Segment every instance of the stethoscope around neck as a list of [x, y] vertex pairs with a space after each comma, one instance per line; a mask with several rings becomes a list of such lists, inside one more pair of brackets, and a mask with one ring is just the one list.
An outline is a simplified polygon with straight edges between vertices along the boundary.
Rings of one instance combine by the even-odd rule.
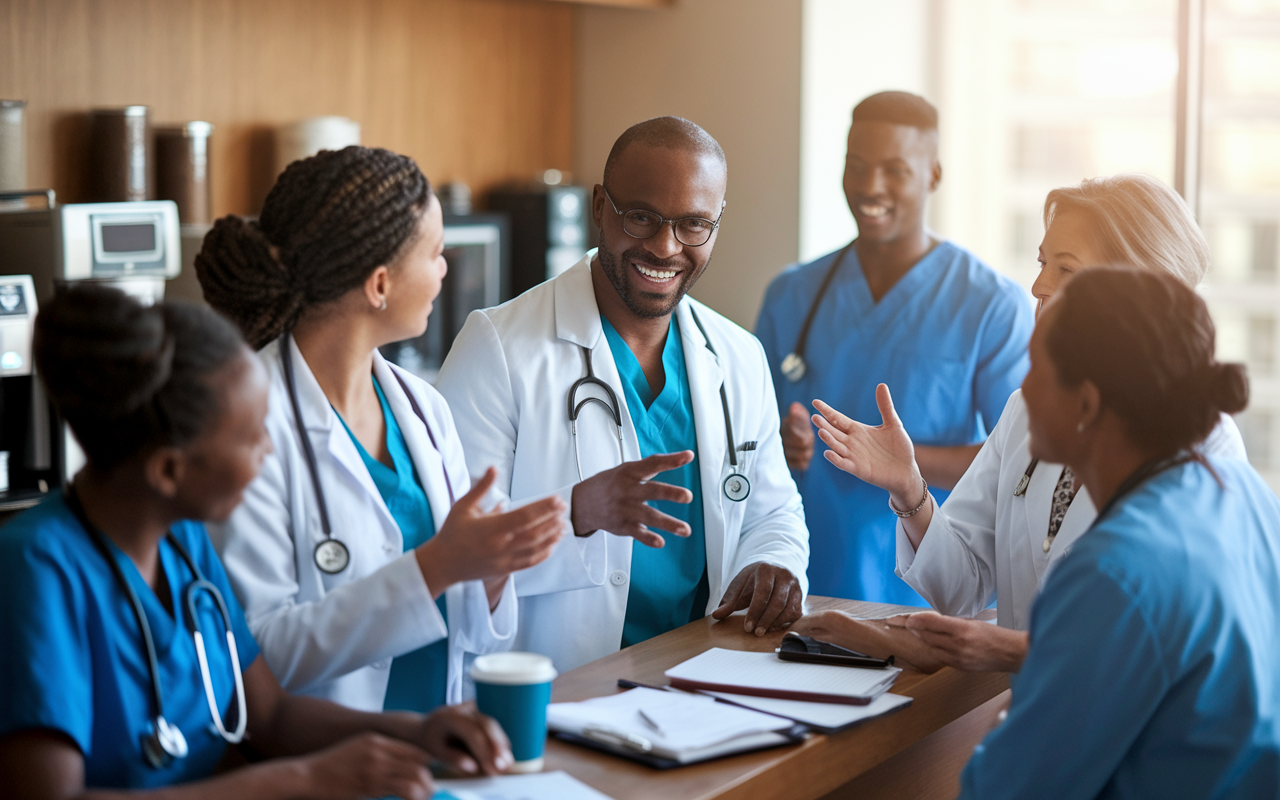
[[[247, 712], [243, 678], [229, 610], [219, 589], [206, 579], [185, 547], [170, 531], [165, 538], [186, 564], [194, 578], [182, 592], [186, 626], [194, 641], [203, 687], [215, 730], [222, 739], [231, 744], [238, 744], [243, 739], [247, 723]], [[185, 758], [189, 751], [188, 744], [180, 729], [166, 720], [155, 644], [145, 611], [137, 595], [107, 544], [105, 535], [90, 522], [72, 485], [65, 494], [68, 505], [110, 567], [117, 583], [128, 598], [143, 639], [154, 710], [151, 728], [140, 736], [140, 744], [147, 763], [155, 769], [164, 769], [174, 760]], [[205, 592], [213, 599], [222, 617], [234, 680], [237, 714], [235, 731], [226, 729], [212, 684], [203, 634], [200, 627], [196, 604], [199, 592]]]
[[[615, 392], [607, 383], [594, 374], [591, 359], [591, 350], [579, 344], [585, 364], [585, 374], [571, 385], [567, 398], [567, 409], [578, 477], [580, 482], [584, 480], [578, 439], [577, 422], [584, 408], [593, 403], [598, 404], [607, 411], [616, 429], [620, 463], [625, 462], [621, 408]], [[731, 472], [722, 483], [723, 494], [731, 501], [741, 502], [747, 499], [751, 490], [750, 480], [739, 470], [739, 462], [736, 454], [738, 447], [734, 437], [730, 410], [723, 380], [719, 389], [722, 407]], [[691, 317], [701, 333], [707, 350], [718, 359], [718, 355], [696, 311], [690, 306]], [[585, 386], [596, 386], [605, 393], [607, 399], [593, 395], [578, 399], [579, 390]], [[745, 453], [756, 450], [757, 442], [751, 441], [743, 443], [740, 449]]]
[[824, 277], [805, 317], [794, 348], [781, 362], [781, 371], [788, 381], [795, 383], [803, 379], [807, 372], [807, 363], [804, 357], [809, 333], [823, 299], [830, 285], [853, 246], [852, 241], [836, 257]]
[[[292, 337], [287, 331], [281, 336], [280, 347], [282, 369], [301, 444], [317, 501], [321, 525], [325, 539], [317, 544], [313, 552], [313, 559], [318, 569], [327, 574], [335, 575], [344, 571], [350, 563], [350, 552], [344, 543], [333, 535], [327, 504], [319, 474], [318, 461], [305, 425], [297, 393], [291, 345]], [[442, 453], [426, 416], [402, 376], [392, 369], [392, 373], [400, 384], [414, 413], [425, 426], [431, 444], [441, 456], [442, 470], [451, 506], [456, 503], [456, 495]]]

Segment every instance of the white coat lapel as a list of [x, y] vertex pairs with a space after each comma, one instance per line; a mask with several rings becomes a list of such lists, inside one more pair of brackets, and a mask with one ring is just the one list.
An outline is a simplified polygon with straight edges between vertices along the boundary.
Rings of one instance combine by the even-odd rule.
[[[294, 341], [290, 338], [290, 351], [281, 357], [291, 356], [299, 405], [314, 448], [318, 440], [324, 447], [315, 449], [318, 463], [328, 455], [335, 471], [365, 491], [379, 510], [379, 518], [387, 532], [399, 531], [348, 432], [336, 414]], [[327, 490], [325, 496], [334, 536], [340, 538], [357, 534], [339, 530], [338, 520], [343, 516], [342, 509], [335, 507], [336, 493]], [[321, 470], [320, 483], [324, 484], [325, 465], [317, 463]]]
[[677, 312], [694, 413], [701, 485], [709, 583], [713, 594], [711, 601], [718, 601], [717, 591], [723, 588], [721, 579], [724, 568], [725, 539], [723, 497], [720, 486], [728, 448], [720, 390], [725, 378], [724, 370], [717, 356], [712, 353], [690, 312], [690, 302], [686, 300], [679, 305]]
[[1047, 536], [1054, 492], [1062, 471], [1062, 465], [1040, 462], [1029, 484], [1024, 498], [1025, 504], [1027, 545], [1031, 553], [1031, 562], [1035, 567], [1038, 581], [1043, 577], [1043, 571], [1048, 559], [1043, 550], [1043, 542]]
[[[632, 423], [619, 373], [601, 323], [591, 278], [590, 264], [597, 251], [593, 250], [555, 282], [555, 311], [557, 334], [562, 344], [572, 345], [571, 364], [561, 386], [548, 387], [566, 400], [573, 383], [586, 375], [586, 365], [582, 356], [582, 347], [589, 351], [594, 375], [613, 390], [623, 431], [623, 454], [626, 461], [637, 460], [640, 456], [637, 434]], [[578, 442], [584, 478], [619, 465], [617, 428], [610, 414], [599, 403], [588, 403], [580, 409], [577, 426]], [[596, 397], [609, 406], [611, 398], [597, 386], [583, 384], [574, 397], [578, 406], [588, 397]], [[559, 424], [569, 425], [566, 406], [562, 420]]]
[[[435, 528], [437, 532], [452, 508], [445, 479], [443, 457], [432, 443], [423, 421], [414, 411], [401, 383], [380, 353], [374, 353], [374, 373], [380, 383], [403, 437], [432, 512]], [[421, 399], [417, 398], [419, 406], [426, 413], [425, 406]], [[437, 429], [432, 431], [438, 438], [443, 432]], [[455, 487], [455, 491], [463, 491], [465, 487]]]

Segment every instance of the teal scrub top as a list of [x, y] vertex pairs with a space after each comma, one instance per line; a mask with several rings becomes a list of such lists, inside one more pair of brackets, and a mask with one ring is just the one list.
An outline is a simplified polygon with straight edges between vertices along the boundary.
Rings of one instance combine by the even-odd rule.
[[1053, 568], [1033, 606], [1028, 653], [1015, 685], [1007, 718], [976, 748], [962, 776], [962, 798], [1271, 798], [1280, 798], [1280, 500], [1246, 461], [1208, 457], [1212, 472], [1202, 463], [1189, 462], [1150, 477], [1101, 516]]
[[[374, 378], [374, 385], [386, 424], [386, 444], [395, 468], [389, 467], [370, 455], [343, 421], [344, 425], [402, 535], [404, 552], [408, 552], [432, 538], [436, 531], [433, 514], [399, 426], [379, 382]], [[448, 639], [445, 638], [393, 659], [383, 710], [406, 710], [425, 713], [445, 703], [448, 677]], [[446, 598], [442, 593], [436, 602], [442, 616], [448, 620]]]
[[[172, 617], [127, 555], [108, 540], [109, 550], [138, 597], [154, 638], [165, 718], [184, 733], [190, 753], [161, 770], [150, 767], [140, 748], [140, 736], [149, 730], [155, 712], [142, 635], [126, 593], [120, 587], [107, 561], [69, 508], [60, 492], [0, 527], [0, 669], [0, 736], [32, 729], [52, 729], [67, 735], [83, 753], [85, 787], [108, 789], [150, 789], [210, 777], [227, 746], [213, 729], [193, 638], [188, 632], [183, 592], [196, 578], [167, 539], [159, 543], [159, 562], [168, 580]], [[242, 670], [247, 670], [260, 652], [202, 523], [183, 520], [170, 529], [205, 577], [221, 593], [229, 614]], [[235, 701], [233, 672], [220, 613], [207, 591], [198, 593], [197, 608], [213, 689], [225, 720]]]
[[638, 438], [641, 457], [687, 450], [695, 452], [693, 461], [681, 468], [658, 474], [653, 480], [690, 489], [693, 499], [689, 505], [654, 500], [652, 507], [688, 524], [693, 534], [687, 538], [666, 535], [664, 548], [656, 549], [636, 543], [632, 547], [631, 576], [621, 645], [625, 647], [641, 642], [704, 616], [709, 597], [702, 498], [693, 407], [678, 324], [673, 315], [663, 352], [665, 385], [656, 398], [635, 356], [612, 324], [601, 314], [602, 325], [622, 381], [625, 400]]

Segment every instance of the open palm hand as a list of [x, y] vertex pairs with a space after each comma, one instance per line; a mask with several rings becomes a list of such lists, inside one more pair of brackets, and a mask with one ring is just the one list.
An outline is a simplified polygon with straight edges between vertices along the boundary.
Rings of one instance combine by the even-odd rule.
[[921, 480], [914, 456], [914, 447], [894, 408], [888, 386], [879, 383], [876, 390], [877, 403], [882, 417], [882, 425], [869, 426], [852, 419], [820, 400], [815, 400], [813, 405], [820, 413], [812, 417], [820, 438], [830, 448], [823, 454], [835, 467], [887, 491], [897, 497], [919, 498]]

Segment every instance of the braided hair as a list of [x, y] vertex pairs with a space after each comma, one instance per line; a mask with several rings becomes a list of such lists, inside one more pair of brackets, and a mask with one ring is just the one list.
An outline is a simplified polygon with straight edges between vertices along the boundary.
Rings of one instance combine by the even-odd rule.
[[60, 290], [39, 312], [35, 325], [33, 348], [36, 365], [52, 401], [71, 428], [93, 467], [108, 470], [158, 446], [184, 446], [207, 430], [221, 412], [220, 395], [210, 376], [246, 353], [244, 342], [233, 325], [209, 308], [173, 301], [147, 307], [117, 289], [78, 282]]
[[350, 146], [338, 151], [325, 151], [289, 164], [269, 193], [257, 222], [230, 214], [218, 220], [205, 238], [194, 265], [207, 302], [236, 322], [253, 348], [259, 349], [293, 327], [307, 308], [333, 301], [362, 284], [378, 266], [390, 264], [414, 241], [421, 216], [430, 201], [430, 184], [412, 159], [383, 149]]
[[1220, 413], [1236, 414], [1246, 408], [1250, 391], [1244, 366], [1215, 360], [1215, 329], [1203, 298], [1169, 273], [1151, 268], [1100, 267], [1082, 271], [1065, 284], [1054, 301], [1058, 311], [1044, 339], [1063, 385], [1076, 386], [1088, 379], [1098, 388], [1102, 403], [1122, 419], [1134, 444], [1150, 452], [1171, 454], [1202, 442], [1218, 423]]

